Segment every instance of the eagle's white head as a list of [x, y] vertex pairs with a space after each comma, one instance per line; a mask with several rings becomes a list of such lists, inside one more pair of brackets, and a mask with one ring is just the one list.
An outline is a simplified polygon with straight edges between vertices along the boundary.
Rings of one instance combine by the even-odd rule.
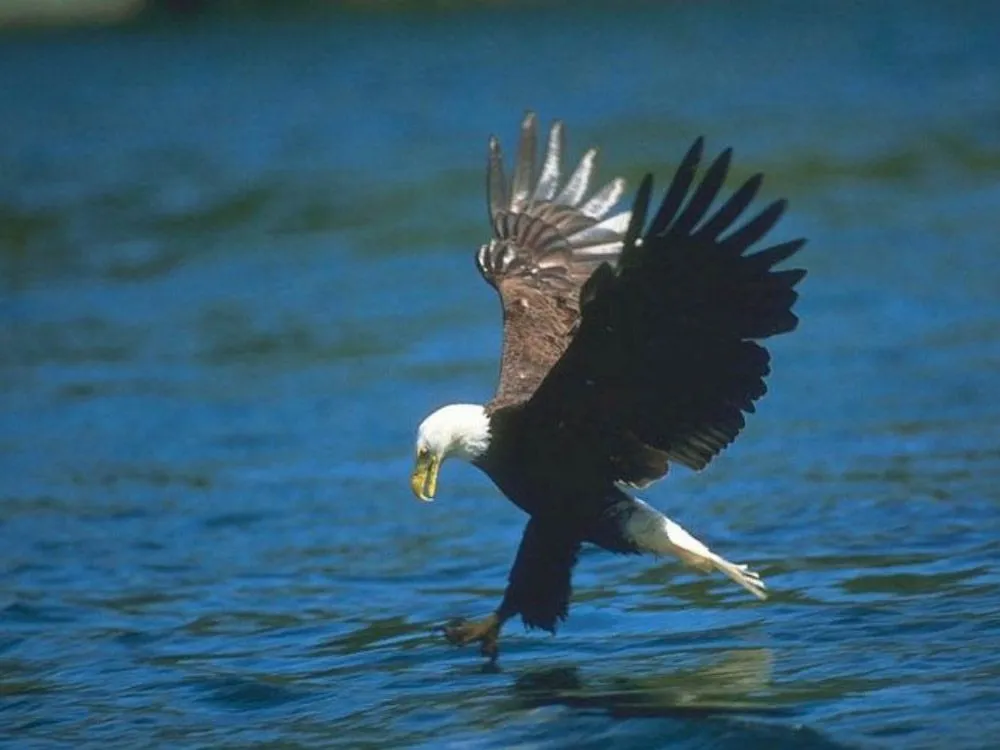
[[421, 500], [428, 501], [434, 499], [439, 469], [445, 459], [454, 456], [470, 462], [483, 455], [490, 445], [490, 420], [483, 406], [471, 404], [453, 404], [437, 409], [419, 425], [416, 443], [416, 463], [411, 479], [411, 486], [415, 495]]

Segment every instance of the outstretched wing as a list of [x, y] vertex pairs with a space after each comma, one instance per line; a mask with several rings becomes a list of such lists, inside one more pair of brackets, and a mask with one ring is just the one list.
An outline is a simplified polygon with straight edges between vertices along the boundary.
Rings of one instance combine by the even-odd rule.
[[644, 459], [643, 450], [699, 470], [738, 436], [755, 402], [766, 393], [765, 377], [770, 373], [770, 353], [757, 341], [795, 329], [798, 321], [792, 310], [805, 270], [774, 270], [775, 265], [795, 254], [805, 243], [800, 239], [749, 252], [778, 221], [787, 204], [778, 200], [747, 221], [741, 220], [763, 179], [755, 174], [713, 213], [709, 211], [727, 176], [732, 152], [727, 149], [709, 166], [699, 184], [691, 190], [704, 145], [699, 138], [684, 158], [657, 211], [641, 238], [653, 181], [647, 176], [639, 189], [618, 264], [599, 267], [581, 292], [582, 316], [578, 334], [525, 408], [535, 415], [532, 423], [586, 425], [593, 454], [585, 460], [604, 463], [615, 479], [641, 484], [662, 476], [667, 464]]
[[608, 217], [625, 189], [624, 179], [616, 178], [591, 195], [590, 187], [594, 174], [596, 149], [588, 150], [568, 180], [562, 180], [563, 125], [558, 121], [552, 126], [541, 171], [536, 170], [537, 121], [534, 113], [528, 113], [522, 123], [517, 159], [512, 180], [506, 179], [500, 146], [496, 138], [490, 138], [487, 183], [488, 202], [493, 238], [476, 254], [479, 271], [501, 296], [504, 320], [503, 352], [497, 393], [488, 408], [492, 410], [527, 399], [568, 346], [579, 318], [579, 289], [602, 262], [616, 260], [629, 218], [628, 211]]

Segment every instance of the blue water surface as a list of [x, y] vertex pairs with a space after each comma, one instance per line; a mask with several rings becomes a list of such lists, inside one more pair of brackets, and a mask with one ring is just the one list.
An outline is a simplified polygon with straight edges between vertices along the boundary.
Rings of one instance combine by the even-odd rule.
[[[0, 37], [0, 742], [12, 747], [685, 748], [990, 748], [1000, 734], [1000, 399], [1000, 44], [1000, 6], [990, 3], [681, 3], [488, 8], [195, 18], [187, 23]], [[725, 554], [759, 567], [775, 593], [760, 604], [722, 579], [692, 576], [674, 562], [585, 553], [576, 571], [573, 615], [556, 637], [508, 628], [498, 670], [485, 669], [475, 651], [451, 649], [433, 629], [454, 616], [482, 616], [498, 602], [524, 519], [471, 467], [447, 465], [435, 505], [415, 503], [408, 489], [415, 424], [443, 402], [488, 400], [494, 387], [500, 340], [499, 304], [474, 269], [473, 252], [487, 236], [482, 176], [487, 135], [511, 142], [524, 109], [567, 120], [571, 154], [600, 143], [603, 176], [668, 175], [694, 136], [705, 134], [710, 152], [735, 147], [734, 180], [765, 171], [764, 198], [790, 197], [790, 210], [773, 238], [808, 237], [798, 333], [775, 341], [771, 391], [741, 438], [701, 475], [679, 469], [643, 495]]]

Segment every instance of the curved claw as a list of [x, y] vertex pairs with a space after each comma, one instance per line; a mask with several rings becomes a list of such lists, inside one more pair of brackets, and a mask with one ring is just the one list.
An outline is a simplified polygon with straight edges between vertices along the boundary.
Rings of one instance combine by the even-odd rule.
[[496, 615], [492, 615], [477, 621], [469, 621], [459, 618], [450, 621], [443, 629], [446, 640], [454, 646], [464, 646], [474, 642], [480, 642], [480, 653], [492, 661], [496, 660], [499, 652], [498, 645], [500, 622]]
[[498, 641], [498, 630], [491, 635], [481, 639], [480, 653], [483, 657], [488, 658], [492, 662], [496, 662], [499, 654]]
[[445, 637], [450, 644], [456, 646], [465, 646], [469, 641], [465, 635], [469, 627], [468, 619], [464, 618], [453, 618], [446, 624], [437, 628]]

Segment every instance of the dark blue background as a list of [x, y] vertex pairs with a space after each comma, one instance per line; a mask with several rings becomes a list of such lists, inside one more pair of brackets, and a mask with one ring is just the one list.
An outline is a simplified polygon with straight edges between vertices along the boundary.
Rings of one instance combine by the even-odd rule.
[[[1000, 730], [999, 554], [1000, 182], [1000, 7], [992, 3], [704, 3], [575, 8], [569, 6], [195, 19], [188, 23], [8, 36], [0, 41], [0, 734], [14, 746], [529, 747], [920, 747], [987, 748]], [[487, 236], [483, 172], [487, 134], [495, 131], [511, 149], [523, 110], [567, 120], [571, 156], [600, 143], [603, 177], [654, 170], [664, 181], [693, 137], [706, 134], [710, 151], [735, 146], [735, 178], [766, 171], [764, 197], [792, 199], [775, 239], [808, 236], [798, 333], [775, 342], [771, 392], [739, 441], [700, 476], [679, 470], [642, 495], [727, 555], [761, 568], [775, 595], [761, 605], [722, 579], [692, 577], [673, 562], [586, 554], [578, 567], [573, 615], [557, 638], [508, 630], [499, 673], [484, 672], [475, 652], [450, 650], [431, 629], [454, 615], [484, 615], [500, 596], [524, 519], [472, 468], [448, 464], [435, 505], [417, 504], [408, 489], [415, 424], [441, 403], [490, 398], [500, 344], [499, 304], [474, 269], [473, 252]]]

